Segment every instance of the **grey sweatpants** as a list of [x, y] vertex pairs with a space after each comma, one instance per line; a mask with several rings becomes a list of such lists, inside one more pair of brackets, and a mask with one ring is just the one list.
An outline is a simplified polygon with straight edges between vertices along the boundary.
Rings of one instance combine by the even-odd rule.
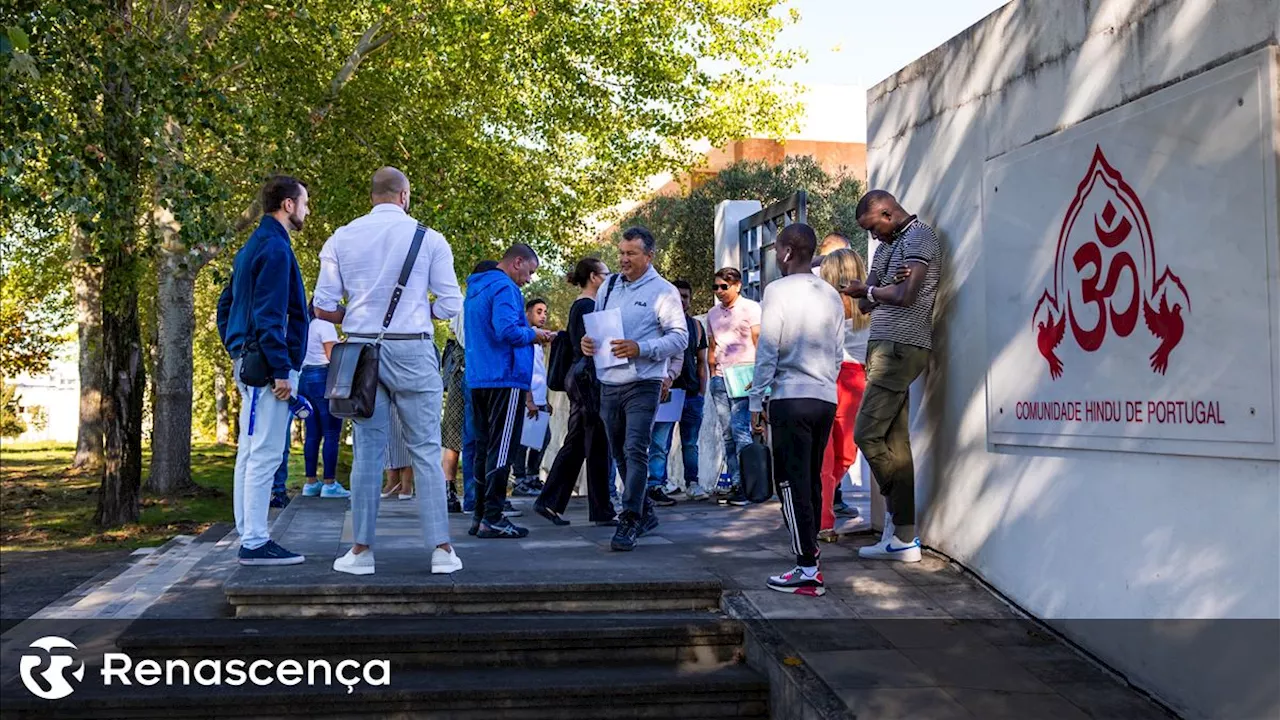
[[[437, 356], [431, 340], [384, 340], [381, 348], [379, 374], [380, 384], [374, 413], [370, 418], [354, 420], [354, 460], [351, 478], [353, 539], [356, 544], [374, 546], [383, 472], [387, 454], [391, 405], [394, 404], [402, 424], [404, 439], [414, 472], [422, 538], [427, 550], [449, 542], [446, 484], [441, 463], [441, 414], [443, 387]], [[352, 338], [352, 342], [369, 342], [373, 340]]]

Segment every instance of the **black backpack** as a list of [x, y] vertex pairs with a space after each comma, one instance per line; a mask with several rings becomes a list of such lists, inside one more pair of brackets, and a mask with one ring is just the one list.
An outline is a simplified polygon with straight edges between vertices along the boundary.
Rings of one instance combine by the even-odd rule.
[[569, 331], [559, 331], [551, 344], [546, 377], [547, 387], [550, 391], [566, 391], [565, 379], [574, 360], [574, 354]]

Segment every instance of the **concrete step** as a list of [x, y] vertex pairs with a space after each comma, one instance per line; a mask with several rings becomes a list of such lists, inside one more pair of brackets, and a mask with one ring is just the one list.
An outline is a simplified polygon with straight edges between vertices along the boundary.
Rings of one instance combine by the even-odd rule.
[[606, 570], [591, 574], [589, 581], [579, 572], [556, 574], [529, 572], [476, 575], [475, 581], [443, 575], [341, 576], [309, 563], [290, 573], [291, 568], [240, 568], [224, 583], [225, 596], [239, 618], [345, 618], [404, 615], [422, 616], [449, 615], [553, 613], [645, 613], [719, 610], [722, 589], [721, 580], [707, 573], [634, 569]]
[[702, 612], [655, 615], [611, 614], [448, 617], [315, 620], [271, 620], [147, 621], [135, 623], [117, 642], [119, 649], [135, 658], [264, 658], [389, 659], [395, 668], [514, 667], [526, 668], [604, 665], [711, 665], [742, 660], [743, 631], [740, 622], [715, 614]]
[[572, 672], [550, 669], [498, 668], [451, 670], [422, 670], [393, 673], [388, 686], [357, 685], [349, 692], [345, 685], [281, 687], [278, 683], [264, 688], [252, 685], [211, 687], [196, 685], [176, 689], [159, 686], [120, 688], [85, 687], [57, 703], [24, 700], [6, 703], [5, 718], [63, 718], [248, 717], [262, 718], [317, 717], [371, 718], [392, 716], [452, 720], [584, 720], [588, 718], [709, 720], [713, 718], [768, 718], [768, 685], [759, 675], [739, 664], [713, 668], [631, 667], [582, 668]]

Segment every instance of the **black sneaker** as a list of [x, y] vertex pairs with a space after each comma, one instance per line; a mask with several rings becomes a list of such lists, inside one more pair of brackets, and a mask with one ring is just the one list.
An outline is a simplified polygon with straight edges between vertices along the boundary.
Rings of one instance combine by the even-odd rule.
[[451, 485], [448, 489], [447, 498], [447, 512], [451, 514], [455, 514], [463, 512], [461, 504], [454, 488]]
[[288, 506], [290, 499], [286, 493], [274, 493], [270, 501], [269, 506], [271, 508], [280, 508], [282, 509]]
[[750, 501], [746, 497], [741, 488], [735, 488], [729, 496], [724, 501], [729, 505], [741, 507], [749, 505]]
[[468, 535], [473, 536], [477, 535], [481, 525], [481, 520], [473, 518], [470, 528], [468, 531]]
[[840, 517], [855, 518], [859, 517], [859, 512], [856, 507], [847, 504], [841, 501], [839, 502], [833, 503], [833, 515]]
[[270, 539], [264, 545], [252, 550], [242, 547], [238, 551], [238, 564], [249, 566], [271, 566], [301, 564], [305, 561], [304, 556], [287, 550]]
[[512, 503], [509, 500], [504, 502], [503, 515], [507, 517], [519, 517], [523, 515], [523, 511], [514, 507]]
[[621, 517], [616, 531], [611, 541], [611, 549], [615, 551], [632, 551], [637, 543], [639, 527], [634, 514], [627, 512]]
[[799, 565], [792, 570], [777, 576], [770, 577], [767, 582], [767, 587], [781, 592], [813, 596], [820, 596], [826, 593], [820, 569], [812, 576], [806, 575]]
[[505, 516], [502, 519], [494, 523], [482, 522], [476, 536], [483, 539], [492, 539], [496, 538], [511, 539], [517, 539], [526, 537], [529, 532], [526, 528], [517, 526], [512, 523]]
[[662, 488], [658, 486], [653, 486], [648, 489], [647, 493], [648, 497], [656, 506], [667, 507], [676, 505], [677, 501], [666, 494]]
[[649, 512], [640, 519], [637, 532], [637, 538], [651, 532], [659, 526], [659, 520], [657, 514], [650, 508]]
[[565, 526], [570, 525], [570, 522], [545, 506], [535, 503], [533, 507], [535, 513], [545, 518], [557, 526]]

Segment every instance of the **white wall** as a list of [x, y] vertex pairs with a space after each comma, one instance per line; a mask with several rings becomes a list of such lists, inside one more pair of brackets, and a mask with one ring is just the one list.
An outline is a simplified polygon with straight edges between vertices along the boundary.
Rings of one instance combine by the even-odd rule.
[[[1280, 343], [1275, 200], [1278, 36], [1280, 32], [1280, 0], [1017, 0], [868, 92], [868, 167], [871, 187], [886, 188], [940, 232], [946, 255], [944, 289], [937, 307], [938, 345], [915, 428], [921, 534], [926, 543], [957, 559], [1033, 614], [1051, 620], [1280, 619], [1280, 467], [1275, 458], [1275, 438], [1238, 452], [1204, 451], [1229, 457], [1181, 456], [1128, 444], [1127, 450], [1037, 447], [1034, 441], [995, 444], [988, 426], [989, 367], [1005, 348], [991, 346], [990, 335], [1014, 313], [1032, 331], [1025, 297], [989, 298], [1019, 264], [989, 250], [998, 243], [984, 232], [984, 171], [990, 162], [1069, 133], [1147, 96], [1203, 76], [1232, 62], [1263, 64], [1261, 96], [1269, 99], [1270, 161], [1243, 186], [1239, 175], [1224, 176], [1219, 193], [1269, 184], [1268, 235], [1236, 237], [1229, 217], [1203, 243], [1261, 243], [1264, 266], [1240, 269], [1267, 286], [1272, 308], [1255, 339], [1258, 354], [1275, 356]], [[1262, 665], [1263, 679], [1244, 671], [1260, 667], [1239, 643], [1226, 652], [1228, 631], [1220, 624], [1062, 622], [1061, 630], [1180, 712], [1191, 717], [1280, 716], [1273, 664]], [[1145, 167], [1129, 173], [1147, 205], [1214, 207], [1215, 196], [1189, 195], [1178, 177]], [[1276, 625], [1235, 624], [1236, 640], [1253, 638], [1268, 663], [1275, 663]], [[1190, 271], [1219, 284], [1243, 281], [1212, 261]], [[1023, 257], [1042, 251], [1043, 227], [1028, 228]], [[1280, 407], [1274, 361], [1265, 405]], [[1159, 261], [1186, 266], [1194, 257], [1172, 251]], [[1043, 386], [1051, 382], [1041, 366], [1025, 371]], [[1202, 285], [1190, 294], [1207, 303], [1215, 293]], [[1172, 155], [1195, 154], [1195, 145], [1166, 148]], [[1025, 292], [1035, 294], [1040, 277], [1028, 277]], [[1201, 171], [1216, 171], [1210, 159]]]

